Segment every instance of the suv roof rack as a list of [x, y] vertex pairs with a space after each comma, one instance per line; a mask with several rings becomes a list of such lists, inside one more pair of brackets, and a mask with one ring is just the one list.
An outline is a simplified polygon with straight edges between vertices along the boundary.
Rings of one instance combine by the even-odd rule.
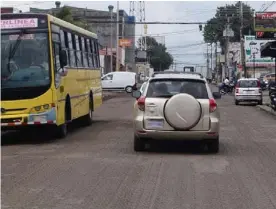
[[199, 78], [204, 78], [202, 74], [201, 73], [193, 72], [187, 72], [173, 71], [157, 71], [159, 72], [154, 72], [152, 76], [153, 77], [155, 77], [155, 75], [162, 74], [184, 74], [197, 75], [201, 77]]

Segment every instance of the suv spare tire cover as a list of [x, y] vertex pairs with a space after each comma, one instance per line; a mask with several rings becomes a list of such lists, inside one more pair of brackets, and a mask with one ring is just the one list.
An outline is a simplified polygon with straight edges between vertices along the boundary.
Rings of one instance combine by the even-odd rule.
[[165, 118], [169, 125], [176, 129], [183, 130], [187, 130], [192, 128], [197, 125], [201, 117], [202, 111], [200, 103], [192, 96], [188, 94], [177, 94], [170, 98], [165, 105], [164, 110], [164, 114]]

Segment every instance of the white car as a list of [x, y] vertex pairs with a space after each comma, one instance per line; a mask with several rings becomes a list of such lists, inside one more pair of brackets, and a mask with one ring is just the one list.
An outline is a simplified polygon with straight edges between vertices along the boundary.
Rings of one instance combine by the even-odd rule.
[[239, 105], [240, 102], [256, 102], [259, 104], [257, 105], [262, 105], [263, 101], [263, 97], [262, 92], [261, 85], [259, 80], [255, 78], [242, 78], [237, 81], [237, 84], [235, 88], [235, 104], [238, 105]]
[[124, 90], [128, 93], [131, 93], [132, 91], [137, 89], [136, 84], [137, 86], [137, 78], [136, 73], [132, 72], [112, 72], [102, 76], [101, 81], [102, 79], [102, 89], [105, 90]]

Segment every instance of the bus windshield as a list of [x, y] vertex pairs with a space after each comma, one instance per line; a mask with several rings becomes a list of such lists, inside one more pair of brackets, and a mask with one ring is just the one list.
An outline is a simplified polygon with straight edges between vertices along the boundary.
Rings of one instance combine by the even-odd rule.
[[1, 34], [1, 89], [9, 89], [31, 87], [35, 87], [48, 86], [50, 83], [50, 76], [48, 44], [48, 37], [47, 33], [37, 33], [29, 34], [29, 33], [16, 34]]

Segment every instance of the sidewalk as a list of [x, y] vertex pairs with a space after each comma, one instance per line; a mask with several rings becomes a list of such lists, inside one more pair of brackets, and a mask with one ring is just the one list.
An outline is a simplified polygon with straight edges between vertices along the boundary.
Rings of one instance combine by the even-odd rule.
[[272, 115], [276, 116], [276, 111], [275, 111], [269, 106], [270, 104], [270, 99], [268, 93], [268, 91], [264, 91], [263, 94], [263, 105], [257, 105], [257, 107], [258, 109], [266, 112]]

